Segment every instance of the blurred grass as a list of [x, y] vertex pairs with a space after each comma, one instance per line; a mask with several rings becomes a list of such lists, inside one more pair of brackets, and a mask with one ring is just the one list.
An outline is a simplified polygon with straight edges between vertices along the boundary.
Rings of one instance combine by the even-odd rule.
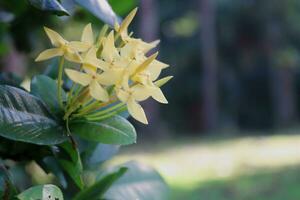
[[295, 200], [300, 199], [300, 135], [276, 135], [274, 136], [260, 136], [240, 137], [214, 138], [188, 138], [166, 141], [150, 144], [135, 145], [124, 149], [120, 155], [111, 162], [118, 163], [134, 159], [152, 165], [159, 171], [171, 188], [171, 200], [179, 200], [183, 199], [188, 200], [254, 200]]
[[299, 188], [300, 184], [300, 178], [299, 167], [286, 167], [279, 170], [269, 170], [257, 171], [254, 175], [239, 176], [226, 180], [209, 180], [206, 182], [201, 183], [198, 187], [194, 187], [190, 189], [185, 189], [178, 187], [171, 187], [172, 191], [172, 195], [171, 199], [202, 200], [296, 200], [300, 198], [300, 192]]

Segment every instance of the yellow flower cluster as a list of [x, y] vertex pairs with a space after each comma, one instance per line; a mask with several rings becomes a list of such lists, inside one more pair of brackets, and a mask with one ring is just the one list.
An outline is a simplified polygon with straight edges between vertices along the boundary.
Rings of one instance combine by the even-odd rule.
[[[147, 43], [140, 39], [132, 37], [128, 32], [128, 27], [136, 13], [137, 9], [134, 9], [124, 20], [120, 25], [116, 24], [113, 30], [109, 33], [103, 35], [95, 42], [91, 24], [86, 25], [82, 34], [81, 41], [67, 41], [57, 33], [49, 28], [44, 28], [52, 44], [55, 48], [44, 50], [35, 60], [40, 61], [52, 58], [58, 56], [62, 56], [69, 61], [82, 64], [81, 70], [65, 69], [66, 73], [71, 80], [76, 83], [87, 88], [91, 97], [100, 102], [110, 102], [112, 98], [116, 98], [127, 106], [128, 111], [132, 117], [141, 122], [147, 124], [148, 122], [143, 109], [139, 103], [151, 97], [161, 103], [168, 103], [164, 95], [159, 87], [155, 82], [158, 78], [162, 69], [167, 68], [168, 65], [157, 60], [156, 59], [158, 52], [148, 57], [146, 55], [149, 51], [157, 46], [158, 42]], [[108, 92], [108, 88], [113, 88], [113, 92]]]

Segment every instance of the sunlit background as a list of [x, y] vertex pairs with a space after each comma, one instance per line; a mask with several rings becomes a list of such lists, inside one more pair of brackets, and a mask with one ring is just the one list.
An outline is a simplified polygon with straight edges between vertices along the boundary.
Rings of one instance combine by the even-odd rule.
[[[142, 161], [156, 167], [170, 187], [170, 199], [207, 200], [289, 200], [300, 199], [300, 137], [299, 133], [300, 97], [300, 0], [139, 0], [110, 0], [112, 7], [122, 18], [134, 7], [139, 6], [138, 16], [130, 29], [148, 42], [160, 38], [160, 60], [170, 64], [170, 68], [166, 69], [163, 75], [174, 75], [174, 79], [167, 84], [163, 89], [169, 101], [169, 105], [161, 105], [151, 100], [144, 103], [150, 126], [144, 126], [133, 121], [138, 129], [138, 144], [122, 148], [119, 153], [110, 163], [119, 163], [133, 159]], [[0, 64], [1, 76], [9, 79], [13, 76], [26, 81], [36, 74], [42, 72], [52, 76], [49, 66], [53, 62], [33, 63], [34, 59], [42, 49], [48, 47], [49, 43], [43, 31], [43, 25], [53, 28], [70, 39], [80, 38], [81, 30], [87, 22], [92, 22], [94, 30], [101, 30], [102, 22], [87, 11], [72, 6], [71, 0], [62, 0], [63, 5], [72, 13], [71, 17], [59, 17], [44, 13], [30, 6], [26, 0], [0, 0]], [[12, 85], [20, 82], [13, 81]]]

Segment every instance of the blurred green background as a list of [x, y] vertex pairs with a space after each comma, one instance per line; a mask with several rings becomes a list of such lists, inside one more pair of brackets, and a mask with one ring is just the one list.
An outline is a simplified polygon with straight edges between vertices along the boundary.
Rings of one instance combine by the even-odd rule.
[[[240, 200], [291, 200], [300, 199], [300, 137], [299, 133], [300, 97], [300, 1], [296, 0], [168, 0], [110, 0], [112, 8], [119, 16], [124, 17], [134, 7], [139, 6], [139, 12], [131, 27], [137, 36], [149, 41], [160, 38], [160, 60], [170, 64], [170, 68], [166, 69], [163, 75], [173, 75], [174, 79], [163, 88], [170, 105], [160, 105], [150, 100], [143, 104], [150, 122], [150, 126], [143, 126], [133, 121], [139, 130], [138, 144], [123, 148], [118, 156], [110, 162], [117, 163], [125, 160], [138, 159], [155, 166], [170, 185], [171, 191], [171, 199]], [[99, 19], [86, 10], [73, 4], [71, 0], [60, 1], [72, 16], [59, 17], [35, 8], [25, 0], [0, 0], [0, 61], [1, 79], [10, 80], [13, 86], [39, 73], [53, 74], [48, 70], [53, 62], [34, 63], [35, 58], [41, 50], [49, 46], [49, 42], [43, 30], [43, 26], [51, 27], [71, 39], [78, 39], [85, 24], [91, 22], [95, 30], [99, 31], [103, 24]]]

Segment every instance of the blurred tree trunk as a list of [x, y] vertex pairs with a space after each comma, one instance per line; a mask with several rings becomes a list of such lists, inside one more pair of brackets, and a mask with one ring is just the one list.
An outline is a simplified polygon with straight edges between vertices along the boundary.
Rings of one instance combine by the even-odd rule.
[[294, 70], [289, 67], [282, 66], [278, 68], [274, 67], [272, 74], [272, 85], [273, 97], [274, 101], [275, 125], [276, 127], [280, 127], [289, 125], [294, 122], [295, 122], [296, 114], [295, 90], [294, 85]]
[[[158, 39], [159, 27], [158, 4], [156, 0], [142, 0], [140, 1], [139, 14], [139, 34], [141, 38], [147, 42], [150, 42], [155, 40]], [[156, 102], [152, 100], [145, 102], [144, 106], [147, 116], [149, 123], [149, 124], [146, 129], [143, 129], [148, 132], [153, 136], [155, 134], [161, 134], [162, 131], [160, 130], [162, 125], [161, 123], [160, 116], [159, 104]], [[149, 53], [153, 53], [153, 50], [152, 52]]]
[[269, 4], [267, 11], [269, 14], [267, 19], [266, 42], [267, 54], [271, 68], [271, 88], [273, 99], [274, 122], [275, 127], [281, 127], [285, 126], [290, 125], [295, 122], [296, 116], [296, 104], [294, 82], [294, 73], [293, 66], [288, 66], [290, 62], [280, 62], [279, 66], [276, 62], [280, 58], [284, 60], [283, 52], [287, 49], [283, 49], [284, 45], [283, 37], [284, 33], [283, 25], [280, 23], [272, 12], [274, 8], [272, 4]]
[[200, 5], [199, 9], [201, 26], [200, 34], [201, 46], [201, 54], [203, 71], [202, 94], [203, 103], [202, 105], [202, 109], [203, 129], [209, 131], [217, 128], [218, 122], [218, 80], [217, 73], [218, 75], [217, 64], [217, 58], [216, 35], [216, 21], [215, 0], [199, 0]]

